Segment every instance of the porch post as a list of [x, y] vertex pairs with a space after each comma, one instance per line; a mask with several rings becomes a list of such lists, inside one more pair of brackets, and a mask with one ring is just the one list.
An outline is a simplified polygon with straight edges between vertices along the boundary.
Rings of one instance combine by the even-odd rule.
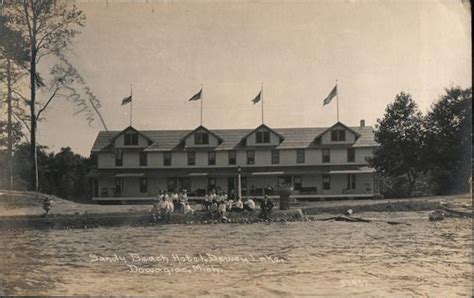
[[241, 188], [241, 168], [239, 165], [237, 169], [238, 173], [238, 194], [237, 192], [238, 198], [242, 199]]
[[372, 173], [372, 195], [375, 195], [375, 173]]

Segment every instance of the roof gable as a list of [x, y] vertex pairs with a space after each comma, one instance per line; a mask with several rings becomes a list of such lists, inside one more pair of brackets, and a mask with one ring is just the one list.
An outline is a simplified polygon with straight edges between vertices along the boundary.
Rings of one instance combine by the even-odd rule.
[[325, 134], [329, 131], [333, 129], [333, 128], [337, 126], [341, 126], [352, 133], [357, 137], [355, 138], [359, 138], [361, 135], [357, 132], [351, 128], [347, 126], [341, 122], [338, 121], [333, 125], [325, 130], [317, 136], [316, 137], [316, 138], [321, 136]]
[[129, 126], [123, 130], [113, 137], [111, 141], [113, 142], [114, 141], [120, 136], [126, 133], [131, 130], [140, 135], [144, 137], [149, 141], [152, 143], [154, 141], [147, 136], [133, 127], [131, 126]]
[[202, 129], [206, 131], [210, 134], [217, 138], [220, 141], [218, 142], [222, 142], [222, 138], [215, 133], [205, 127], [201, 125], [199, 126], [182, 137], [181, 137], [180, 141], [184, 141], [187, 138], [192, 135], [199, 130]]
[[127, 127], [121, 131], [117, 132], [105, 132], [107, 137], [108, 137], [107, 144], [103, 146], [100, 150], [96, 150], [99, 151], [111, 147], [119, 137], [131, 131], [132, 131], [145, 138], [148, 142], [148, 146], [152, 144], [154, 141], [146, 135], [131, 126]]
[[286, 138], [279, 133], [272, 129], [266, 125], [262, 123], [262, 124], [241, 138], [241, 140], [245, 142], [246, 139], [250, 136], [258, 131], [263, 128], [271, 132], [280, 138], [280, 143]]

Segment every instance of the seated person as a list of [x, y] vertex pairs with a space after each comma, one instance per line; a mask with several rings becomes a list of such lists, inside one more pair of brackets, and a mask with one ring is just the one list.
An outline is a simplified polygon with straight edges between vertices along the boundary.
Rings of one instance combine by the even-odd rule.
[[225, 217], [226, 213], [226, 203], [223, 201], [221, 201], [218, 206], [218, 208], [217, 212], [220, 218]]
[[164, 197], [163, 197], [158, 206], [160, 210], [161, 215], [169, 214], [173, 212], [174, 212], [174, 206], [172, 202], [169, 198], [167, 200], [166, 196]]
[[239, 212], [243, 211], [244, 206], [243, 203], [239, 197], [234, 203], [232, 208], [231, 211]]
[[235, 200], [235, 196], [236, 197], [234, 189], [231, 189], [229, 194], [228, 197], [229, 199], [234, 200]]
[[229, 210], [229, 212], [232, 208], [234, 203], [233, 199], [229, 198], [226, 202], [226, 210]]
[[194, 214], [194, 211], [191, 207], [187, 201], [184, 204], [183, 211], [184, 209], [183, 213], [186, 214]]
[[159, 208], [159, 202], [158, 200], [154, 200], [153, 205], [151, 210], [152, 216], [155, 221], [158, 219], [160, 211]]
[[255, 203], [252, 199], [248, 198], [245, 202], [244, 204], [244, 208], [243, 209], [247, 211], [251, 211], [252, 212], [255, 208], [256, 207]]
[[203, 202], [202, 203], [202, 211], [209, 211], [211, 203], [212, 203], [211, 194], [211, 192], [208, 192], [205, 197]]
[[274, 205], [273, 204], [269, 199], [267, 195], [266, 196], [265, 194], [264, 199], [260, 206], [261, 210], [261, 215], [263, 218], [268, 219], [269, 215], [270, 214], [272, 209]]
[[218, 210], [218, 205], [216, 200], [214, 199], [210, 205], [209, 211], [210, 209], [211, 214], [216, 214]]
[[171, 197], [174, 208], [175, 209], [178, 211], [179, 207], [180, 208], [179, 204], [179, 200], [178, 191], [176, 190], [172, 193]]

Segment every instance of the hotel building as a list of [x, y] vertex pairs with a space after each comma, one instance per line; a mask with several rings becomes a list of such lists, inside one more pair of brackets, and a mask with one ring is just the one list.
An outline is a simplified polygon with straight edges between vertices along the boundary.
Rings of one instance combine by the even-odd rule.
[[293, 196], [301, 198], [362, 197], [372, 197], [379, 194], [378, 177], [374, 169], [369, 167], [367, 160], [371, 156], [375, 145], [373, 129], [361, 121], [358, 127], [350, 127], [338, 122], [330, 127], [306, 128], [271, 128], [263, 124], [254, 129], [225, 129], [211, 130], [201, 126], [193, 130], [147, 130], [139, 131], [130, 126], [121, 131], [102, 131], [98, 134], [90, 154], [96, 161], [96, 168], [90, 174], [93, 200], [141, 200], [155, 198], [160, 190], [186, 189], [190, 196], [202, 197], [208, 190], [219, 189], [229, 193], [233, 190], [238, 193], [238, 178], [240, 174], [242, 196], [262, 196], [264, 191], [275, 196], [279, 185], [284, 183], [293, 187]]

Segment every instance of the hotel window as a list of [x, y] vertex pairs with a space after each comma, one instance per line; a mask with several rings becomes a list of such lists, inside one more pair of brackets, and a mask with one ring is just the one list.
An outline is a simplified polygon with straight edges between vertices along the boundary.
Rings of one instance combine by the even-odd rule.
[[247, 164], [255, 164], [255, 151], [251, 150], [247, 151]]
[[347, 151], [347, 162], [355, 162], [355, 148], [348, 148]]
[[216, 179], [211, 177], [209, 177], [208, 180], [208, 191], [211, 190], [215, 190], [216, 188]]
[[172, 162], [172, 153], [170, 152], [164, 152], [163, 155], [163, 165], [166, 166], [171, 166]]
[[331, 141], [336, 142], [346, 141], [345, 140], [345, 130], [341, 129], [336, 129], [331, 131]]
[[300, 190], [302, 186], [302, 177], [300, 176], [294, 176], [294, 189], [296, 190]]
[[229, 165], [236, 165], [236, 160], [237, 158], [236, 151], [228, 151], [228, 161]]
[[195, 164], [195, 159], [196, 153], [194, 152], [187, 152], [187, 164], [190, 166], [194, 166]]
[[139, 157], [139, 165], [142, 166], [147, 166], [147, 152], [143, 151], [141, 151]]
[[141, 177], [143, 178], [139, 178], [139, 187], [140, 193], [147, 193], [148, 191], [148, 180], [149, 179]]
[[129, 134], [131, 133], [129, 133], [124, 135], [124, 145], [138, 145], [138, 134], [136, 133]]
[[279, 151], [277, 150], [272, 150], [271, 153], [271, 163], [274, 164], [279, 164], [280, 160]]
[[123, 151], [121, 150], [116, 150], [115, 153], [115, 166], [123, 166]]
[[214, 151], [209, 151], [208, 154], [208, 165], [216, 165], [216, 152]]
[[330, 190], [331, 186], [331, 182], [330, 175], [324, 175], [322, 176], [323, 190]]
[[325, 163], [330, 163], [330, 149], [322, 149], [322, 162]]
[[266, 131], [259, 131], [257, 132], [256, 133], [256, 142], [257, 144], [270, 143], [270, 132]]
[[347, 174], [347, 189], [351, 189], [352, 190], [356, 189], [356, 175], [354, 174]]
[[296, 162], [299, 163], [305, 163], [305, 149], [297, 149], [297, 158]]
[[198, 132], [199, 133], [195, 133], [194, 138], [195, 136], [195, 144], [198, 145], [205, 145], [209, 144], [209, 135], [208, 133]]

